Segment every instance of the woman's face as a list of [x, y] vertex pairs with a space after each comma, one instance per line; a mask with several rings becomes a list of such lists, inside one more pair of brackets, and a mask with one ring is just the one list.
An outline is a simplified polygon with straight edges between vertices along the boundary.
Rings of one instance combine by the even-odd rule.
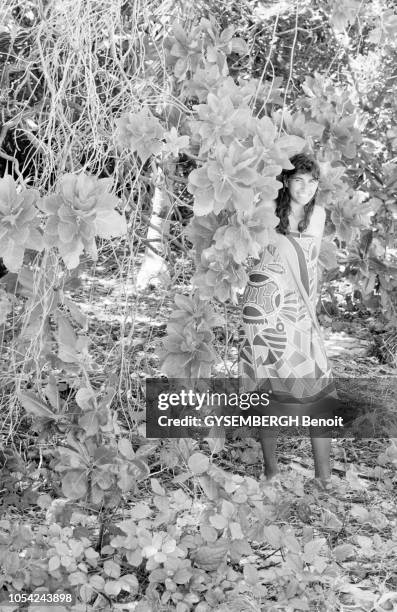
[[288, 181], [288, 186], [291, 202], [301, 205], [305, 205], [312, 199], [316, 192], [318, 187], [318, 180], [314, 178], [311, 173], [305, 173], [297, 172], [291, 176]]

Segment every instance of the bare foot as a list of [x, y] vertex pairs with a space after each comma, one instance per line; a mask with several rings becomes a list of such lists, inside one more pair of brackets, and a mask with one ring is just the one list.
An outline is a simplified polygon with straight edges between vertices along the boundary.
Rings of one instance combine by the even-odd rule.
[[335, 487], [335, 485], [331, 479], [332, 478], [322, 478], [316, 477], [312, 479], [311, 479], [307, 482], [307, 486], [309, 490], [314, 488], [318, 490], [318, 491], [327, 492], [331, 493], [330, 492], [334, 491]]
[[271, 470], [265, 470], [264, 472], [266, 480], [269, 481], [270, 481], [275, 478], [279, 478], [280, 474], [279, 470], [275, 470], [269, 471]]

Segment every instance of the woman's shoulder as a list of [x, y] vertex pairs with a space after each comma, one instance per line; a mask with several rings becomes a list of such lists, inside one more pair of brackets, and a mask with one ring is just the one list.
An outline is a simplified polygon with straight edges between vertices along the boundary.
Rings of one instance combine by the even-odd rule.
[[313, 212], [310, 221], [310, 225], [313, 225], [324, 224], [326, 216], [326, 212], [323, 206], [319, 205], [316, 204], [313, 209]]
[[309, 223], [307, 230], [307, 234], [319, 235], [323, 233], [325, 223], [326, 213], [324, 207], [316, 204], [313, 209], [313, 211]]
[[319, 219], [325, 219], [326, 213], [325, 208], [322, 206], [316, 203], [313, 209], [312, 217], [315, 217]]

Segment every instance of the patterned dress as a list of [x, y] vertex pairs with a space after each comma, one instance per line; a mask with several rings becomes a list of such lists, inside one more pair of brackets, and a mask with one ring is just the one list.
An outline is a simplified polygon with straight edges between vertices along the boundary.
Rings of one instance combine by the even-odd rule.
[[243, 298], [242, 317], [242, 327], [240, 331], [239, 374], [241, 388], [247, 392], [264, 388], [272, 390], [273, 398], [282, 407], [304, 404], [316, 410], [319, 401], [326, 396], [335, 398], [336, 394], [329, 364], [315, 313], [317, 294], [317, 252], [314, 238], [309, 235], [292, 232], [286, 236], [278, 234], [265, 249], [260, 260], [251, 269]]

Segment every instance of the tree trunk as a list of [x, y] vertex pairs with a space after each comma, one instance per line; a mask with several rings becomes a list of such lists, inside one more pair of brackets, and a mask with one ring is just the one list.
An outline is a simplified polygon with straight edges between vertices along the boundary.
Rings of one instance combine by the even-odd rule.
[[136, 281], [136, 290], [143, 291], [151, 285], [158, 286], [165, 286], [170, 282], [170, 277], [164, 255], [164, 238], [163, 233], [167, 231], [168, 222], [164, 219], [169, 209], [169, 199], [164, 187], [164, 177], [161, 169], [157, 168], [157, 176], [155, 189], [152, 202], [152, 210], [147, 235], [148, 246], [146, 248], [141, 267], [138, 273]]

